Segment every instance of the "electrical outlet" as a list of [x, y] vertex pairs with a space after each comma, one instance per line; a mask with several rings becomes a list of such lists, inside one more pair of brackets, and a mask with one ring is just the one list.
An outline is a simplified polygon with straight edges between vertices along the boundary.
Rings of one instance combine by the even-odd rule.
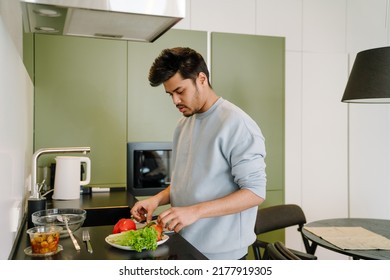
[[22, 201], [15, 201], [12, 206], [12, 207], [10, 211], [10, 228], [11, 232], [17, 232], [19, 227], [20, 221], [22, 214]]

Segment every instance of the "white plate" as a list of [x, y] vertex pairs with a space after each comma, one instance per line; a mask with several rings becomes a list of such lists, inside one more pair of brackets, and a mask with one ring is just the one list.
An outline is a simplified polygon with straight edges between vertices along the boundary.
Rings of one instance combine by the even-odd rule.
[[[114, 237], [115, 236], [122, 234], [120, 233], [116, 234], [114, 234], [108, 235], [105, 239], [106, 242], [110, 245], [116, 248], [118, 248], [123, 250], [136, 251], [130, 246], [124, 246], [120, 245], [110, 242], [110, 238]], [[166, 242], [169, 238], [169, 236], [165, 235], [163, 235], [162, 240], [161, 240], [157, 242], [157, 246], [158, 246]]]

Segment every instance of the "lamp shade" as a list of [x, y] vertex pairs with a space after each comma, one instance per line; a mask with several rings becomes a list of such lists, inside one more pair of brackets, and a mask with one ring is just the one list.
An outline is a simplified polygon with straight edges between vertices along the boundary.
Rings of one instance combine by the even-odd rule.
[[342, 102], [355, 103], [390, 103], [390, 47], [383, 47], [381, 48], [372, 49], [359, 52], [357, 55], [342, 98]]

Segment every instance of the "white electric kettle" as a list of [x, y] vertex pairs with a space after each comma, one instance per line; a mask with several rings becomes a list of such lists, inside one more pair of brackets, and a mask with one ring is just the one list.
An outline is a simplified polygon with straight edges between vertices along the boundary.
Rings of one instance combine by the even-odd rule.
[[[54, 185], [54, 192], [52, 198], [59, 200], [71, 200], [80, 198], [80, 186], [89, 184], [90, 180], [91, 168], [91, 160], [87, 157], [60, 156], [55, 157], [56, 163], [56, 167]], [[81, 174], [81, 163], [85, 162], [85, 180], [80, 180]]]

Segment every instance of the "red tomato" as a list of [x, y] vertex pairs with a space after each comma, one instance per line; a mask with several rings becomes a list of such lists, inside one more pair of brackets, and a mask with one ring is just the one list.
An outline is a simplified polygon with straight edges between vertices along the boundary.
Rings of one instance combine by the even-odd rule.
[[158, 241], [162, 240], [162, 236], [163, 228], [161, 224], [152, 224], [150, 227], [154, 228], [157, 232], [157, 241]]
[[125, 219], [123, 218], [119, 220], [115, 225], [113, 229], [113, 233], [112, 231], [113, 234], [119, 233], [119, 227], [120, 223]]
[[116, 223], [113, 229], [113, 234], [118, 233], [130, 230], [136, 230], [136, 225], [134, 221], [132, 219], [122, 218]]

